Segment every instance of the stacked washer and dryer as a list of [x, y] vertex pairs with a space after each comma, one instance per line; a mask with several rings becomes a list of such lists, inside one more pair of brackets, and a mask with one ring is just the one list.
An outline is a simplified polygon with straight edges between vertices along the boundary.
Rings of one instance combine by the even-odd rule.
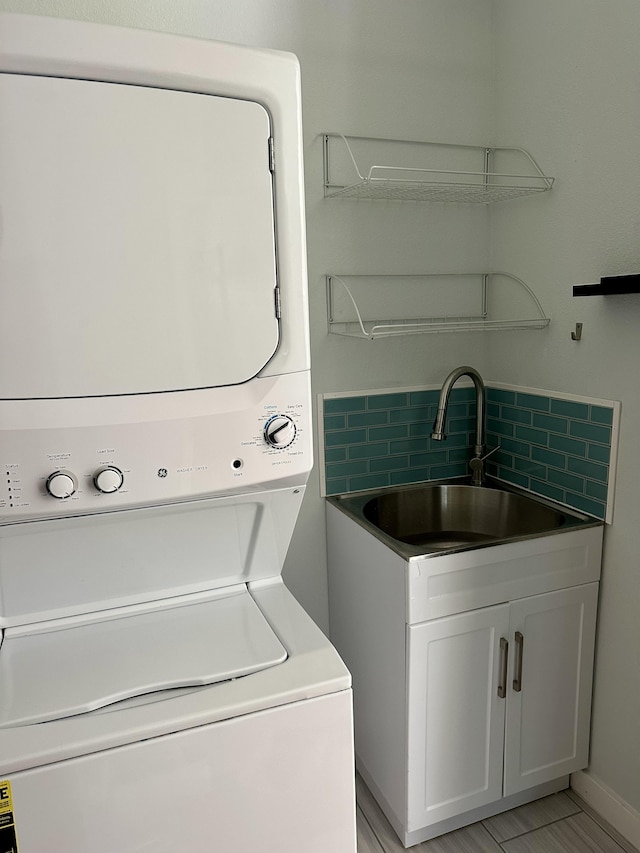
[[0, 853], [170, 853], [254, 853], [355, 853], [351, 678], [331, 645], [286, 589], [280, 575], [312, 463], [299, 68], [292, 55], [162, 34], [36, 17], [7, 15], [0, 18], [0, 573]]

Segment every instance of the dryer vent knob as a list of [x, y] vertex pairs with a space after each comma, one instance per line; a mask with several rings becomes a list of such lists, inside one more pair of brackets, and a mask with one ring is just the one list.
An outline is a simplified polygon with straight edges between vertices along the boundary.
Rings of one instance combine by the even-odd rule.
[[71, 472], [65, 469], [61, 469], [50, 474], [46, 482], [46, 489], [49, 495], [58, 499], [64, 499], [69, 497], [74, 494], [77, 489], [78, 484], [75, 475]]
[[124, 478], [122, 471], [114, 466], [105, 466], [95, 472], [93, 478], [95, 487], [101, 492], [106, 494], [115, 492], [119, 490], [123, 484]]

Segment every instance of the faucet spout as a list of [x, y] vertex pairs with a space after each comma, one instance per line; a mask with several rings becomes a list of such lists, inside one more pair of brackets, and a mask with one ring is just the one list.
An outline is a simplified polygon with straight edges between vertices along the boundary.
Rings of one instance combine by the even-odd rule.
[[473, 485], [481, 485], [484, 480], [484, 470], [483, 462], [485, 447], [484, 439], [485, 427], [486, 392], [484, 383], [479, 373], [475, 368], [468, 366], [462, 366], [453, 370], [444, 381], [441, 389], [436, 418], [432, 429], [431, 438], [438, 441], [446, 439], [445, 425], [450, 394], [454, 385], [461, 376], [468, 376], [474, 383], [476, 394], [476, 433], [473, 459], [471, 461], [472, 479]]

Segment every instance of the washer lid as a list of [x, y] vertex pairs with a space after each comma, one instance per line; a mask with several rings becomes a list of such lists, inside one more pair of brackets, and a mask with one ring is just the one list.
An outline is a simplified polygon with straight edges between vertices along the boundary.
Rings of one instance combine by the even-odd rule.
[[122, 700], [167, 689], [205, 685], [241, 677], [283, 663], [288, 655], [244, 585], [238, 586], [222, 596], [190, 596], [188, 602], [174, 599], [146, 612], [139, 607], [93, 615], [93, 621], [59, 620], [60, 628], [51, 622], [27, 633], [22, 629], [7, 629], [0, 650], [0, 728], [45, 722], [86, 713]]

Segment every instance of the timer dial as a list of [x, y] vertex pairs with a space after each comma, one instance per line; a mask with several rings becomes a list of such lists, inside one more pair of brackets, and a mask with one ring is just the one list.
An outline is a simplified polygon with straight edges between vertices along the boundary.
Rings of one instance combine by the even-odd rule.
[[96, 488], [101, 492], [106, 494], [118, 491], [122, 486], [124, 481], [124, 477], [121, 470], [114, 466], [103, 466], [96, 471], [93, 476], [93, 481]]
[[78, 483], [74, 474], [66, 469], [61, 469], [50, 474], [46, 482], [46, 489], [49, 495], [58, 499], [64, 499], [73, 495], [77, 489]]
[[264, 431], [264, 437], [265, 441], [269, 446], [280, 449], [287, 448], [293, 441], [296, 434], [296, 428], [292, 418], [287, 415], [276, 415], [267, 422]]

